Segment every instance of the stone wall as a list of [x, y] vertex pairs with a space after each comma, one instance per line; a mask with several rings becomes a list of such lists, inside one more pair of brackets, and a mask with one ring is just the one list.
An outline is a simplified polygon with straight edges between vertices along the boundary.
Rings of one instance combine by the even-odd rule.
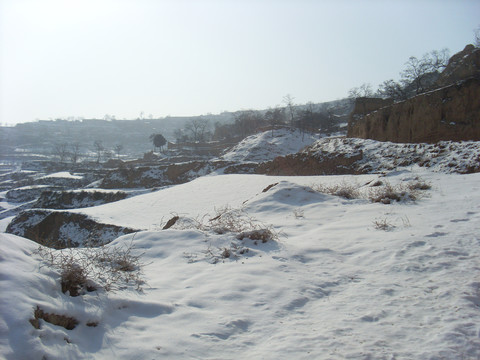
[[422, 94], [404, 101], [380, 108], [375, 111], [367, 113], [368, 108], [377, 106], [378, 101], [372, 101], [371, 105], [365, 104], [365, 99], [360, 99], [350, 117], [347, 135], [349, 137], [365, 138], [384, 141], [418, 143], [423, 142], [432, 143], [442, 140], [480, 140], [480, 78], [476, 76], [455, 84]]

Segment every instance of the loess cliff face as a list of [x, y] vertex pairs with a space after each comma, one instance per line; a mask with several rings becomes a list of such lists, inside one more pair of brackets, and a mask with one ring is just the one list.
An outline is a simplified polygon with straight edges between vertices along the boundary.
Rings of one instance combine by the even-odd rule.
[[[440, 80], [442, 87], [398, 103], [391, 104], [374, 99], [357, 99], [357, 104], [349, 119], [347, 136], [360, 138], [407, 143], [416, 143], [423, 142], [432, 143], [444, 140], [460, 141], [465, 140], [480, 140], [480, 65], [477, 60], [480, 54], [480, 49], [466, 47], [464, 51], [453, 56], [449, 65], [456, 63], [457, 67], [447, 66], [447, 74], [441, 74]], [[447, 80], [451, 81], [456, 80], [454, 84], [444, 85]], [[458, 79], [467, 75], [467, 79]]]

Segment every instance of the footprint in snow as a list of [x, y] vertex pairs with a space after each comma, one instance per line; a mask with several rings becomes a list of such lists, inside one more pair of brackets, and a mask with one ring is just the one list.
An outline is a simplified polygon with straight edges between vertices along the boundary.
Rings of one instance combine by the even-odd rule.
[[215, 332], [193, 334], [190, 336], [198, 338], [207, 337], [213, 338], [216, 340], [220, 339], [221, 340], [226, 340], [233, 335], [241, 333], [248, 331], [250, 325], [250, 321], [244, 320], [238, 319], [240, 320], [235, 320], [230, 322], [226, 324], [221, 324], [223, 328], [219, 331]]
[[448, 235], [448, 233], [442, 232], [435, 232], [433, 233], [425, 236], [428, 237], [438, 237]]

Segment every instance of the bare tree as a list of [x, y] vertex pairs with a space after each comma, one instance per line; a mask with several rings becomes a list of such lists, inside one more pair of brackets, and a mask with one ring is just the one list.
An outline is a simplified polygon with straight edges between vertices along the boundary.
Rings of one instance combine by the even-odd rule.
[[377, 92], [381, 96], [387, 98], [391, 98], [397, 101], [398, 100], [405, 100], [408, 96], [407, 97], [407, 92], [403, 86], [400, 83], [396, 82], [392, 79], [391, 80], [387, 80], [380, 84]]
[[235, 127], [235, 131], [243, 137], [254, 133], [258, 127], [262, 125], [263, 121], [261, 114], [257, 111], [249, 110], [243, 110], [245, 111], [240, 111], [235, 114], [235, 121], [234, 123]]
[[64, 162], [68, 156], [68, 144], [66, 143], [57, 143], [56, 145], [55, 143], [53, 150], [53, 154], [59, 157], [60, 162]]
[[195, 118], [185, 124], [185, 129], [190, 135], [190, 139], [194, 142], [202, 142], [206, 141], [207, 136], [209, 128], [209, 121], [206, 119], [199, 118]]
[[480, 46], [480, 26], [478, 27], [474, 30], [475, 43], [475, 45], [478, 49]]
[[288, 94], [283, 97], [283, 102], [286, 106], [287, 109], [289, 113], [290, 123], [291, 126], [293, 126], [294, 122], [295, 113], [294, 102], [293, 104], [294, 97], [293, 97], [289, 94]]
[[188, 141], [187, 140], [187, 136], [182, 129], [176, 129], [174, 132], [174, 134], [176, 141], [177, 144]]
[[361, 97], [371, 97], [375, 94], [374, 93], [370, 84], [366, 83], [365, 83], [357, 87], [355, 87], [349, 90], [348, 97], [353, 99]]
[[117, 155], [117, 159], [121, 158], [120, 157], [121, 152], [123, 151], [124, 147], [122, 144], [119, 144], [115, 145], [115, 146], [114, 150]]
[[299, 128], [302, 133], [302, 141], [304, 141], [304, 137], [306, 132], [307, 124], [312, 124], [314, 119], [314, 105], [311, 101], [306, 104], [306, 109], [302, 111], [302, 112], [299, 118], [298, 125], [299, 123]]
[[424, 92], [433, 84], [437, 77], [435, 75], [445, 68], [448, 62], [449, 56], [449, 52], [447, 48], [440, 51], [432, 51], [426, 54], [420, 59], [416, 58], [415, 56], [411, 56], [405, 64], [406, 66], [405, 70], [401, 72], [402, 80], [405, 88], [409, 86], [413, 85], [415, 94], [419, 94]]
[[71, 145], [70, 158], [72, 163], [75, 164], [78, 162], [80, 155], [80, 144], [77, 142], [76, 142]]
[[283, 123], [284, 123], [285, 116], [284, 109], [282, 109], [277, 106], [273, 109], [269, 109], [265, 114], [265, 118], [271, 127], [272, 131], [272, 138], [273, 136], [275, 127]]
[[102, 142], [103, 141], [97, 140], [94, 143], [94, 150], [96, 154], [96, 160], [97, 164], [101, 162], [100, 161], [102, 157], [103, 152], [105, 149]]

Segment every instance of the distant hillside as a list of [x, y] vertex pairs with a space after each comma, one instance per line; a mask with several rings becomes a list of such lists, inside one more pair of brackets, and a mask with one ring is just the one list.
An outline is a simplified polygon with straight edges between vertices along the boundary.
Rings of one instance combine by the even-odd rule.
[[[18, 124], [13, 127], [0, 127], [0, 160], [16, 161], [25, 158], [31, 159], [45, 157], [50, 157], [56, 144], [67, 144], [69, 147], [78, 142], [80, 154], [84, 157], [89, 155], [93, 158], [95, 150], [94, 141], [100, 141], [106, 151], [114, 152], [116, 145], [122, 145], [121, 154], [126, 155], [131, 158], [141, 157], [145, 153], [152, 150], [152, 143], [148, 137], [154, 133], [161, 133], [169, 141], [176, 142], [175, 131], [184, 127], [189, 122], [195, 119], [208, 120], [212, 132], [215, 124], [226, 124], [233, 123], [242, 110], [235, 112], [226, 112], [215, 115], [211, 114], [191, 117], [168, 117], [160, 119], [112, 120], [89, 119], [69, 121], [64, 119], [46, 120]], [[311, 110], [320, 113], [330, 113], [330, 119], [335, 122], [334, 128], [338, 128], [339, 124], [346, 124], [348, 116], [351, 110], [351, 101], [347, 99], [317, 104], [310, 104]], [[296, 105], [294, 110], [300, 113], [306, 109], [306, 105]], [[265, 114], [268, 110], [260, 110], [259, 113]]]

